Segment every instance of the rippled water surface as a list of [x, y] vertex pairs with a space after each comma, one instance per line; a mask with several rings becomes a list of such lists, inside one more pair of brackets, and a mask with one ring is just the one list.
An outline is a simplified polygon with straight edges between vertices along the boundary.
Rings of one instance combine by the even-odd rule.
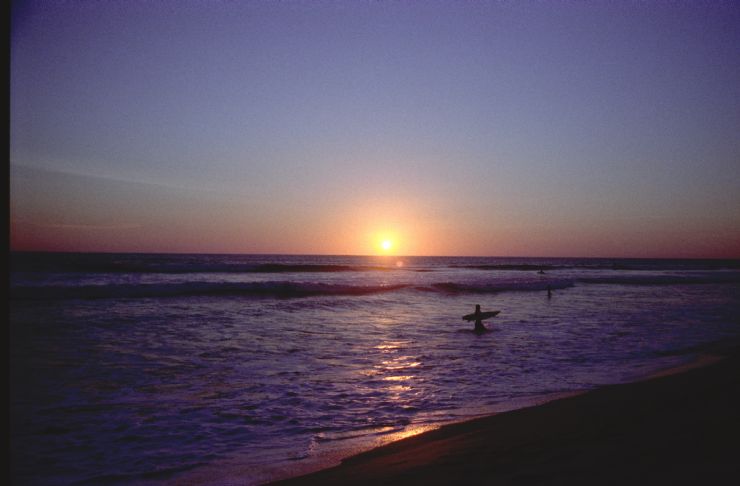
[[[361, 447], [440, 423], [515, 406], [522, 399], [636, 379], [654, 370], [689, 360], [701, 345], [740, 336], [740, 265], [737, 261], [433, 258], [19, 254], [13, 256], [10, 315], [12, 474], [19, 484], [122, 483], [239, 480], [248, 484], [274, 477], [276, 464], [283, 472], [350, 444]], [[477, 336], [461, 318], [477, 304], [501, 314], [485, 323], [492, 332]]]

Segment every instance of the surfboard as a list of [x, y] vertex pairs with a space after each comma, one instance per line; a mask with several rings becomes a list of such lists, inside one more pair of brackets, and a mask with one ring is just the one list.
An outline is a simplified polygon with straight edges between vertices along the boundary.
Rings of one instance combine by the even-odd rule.
[[499, 311], [488, 311], [486, 312], [482, 312], [479, 314], [472, 313], [464, 316], [461, 318], [466, 321], [474, 321], [479, 319], [482, 320], [488, 319], [497, 315], [501, 312]]

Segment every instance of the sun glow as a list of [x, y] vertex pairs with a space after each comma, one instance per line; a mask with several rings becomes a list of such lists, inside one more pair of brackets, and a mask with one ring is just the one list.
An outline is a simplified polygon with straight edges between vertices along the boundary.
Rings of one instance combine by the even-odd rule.
[[393, 254], [397, 251], [396, 244], [396, 240], [394, 236], [387, 233], [383, 234], [382, 233], [375, 236], [375, 247], [377, 252], [382, 255], [389, 255]]

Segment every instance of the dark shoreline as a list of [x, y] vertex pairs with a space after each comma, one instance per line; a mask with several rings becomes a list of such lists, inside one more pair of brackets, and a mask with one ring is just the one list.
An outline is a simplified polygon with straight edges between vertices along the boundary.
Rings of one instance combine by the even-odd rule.
[[725, 357], [718, 362], [678, 373], [628, 384], [610, 385], [580, 395], [557, 400], [541, 405], [449, 425], [345, 459], [339, 466], [275, 483], [283, 485], [370, 484], [736, 484], [740, 477], [740, 347], [712, 350]]

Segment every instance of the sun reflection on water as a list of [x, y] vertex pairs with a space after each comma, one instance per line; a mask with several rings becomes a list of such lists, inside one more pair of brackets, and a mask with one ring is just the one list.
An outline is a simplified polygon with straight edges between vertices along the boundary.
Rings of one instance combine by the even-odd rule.
[[392, 352], [401, 348], [405, 345], [410, 344], [410, 341], [386, 341], [383, 343], [375, 346], [374, 348], [379, 350], [382, 352]]
[[390, 360], [382, 361], [380, 365], [376, 366], [376, 368], [382, 368], [386, 370], [391, 371], [416, 367], [422, 364], [418, 361], [409, 361], [414, 357], [407, 356], [403, 356]]
[[396, 385], [386, 388], [390, 391], [397, 392], [402, 392], [411, 391], [412, 387], [411, 386], [403, 385]]
[[384, 377], [383, 380], [386, 381], [407, 381], [413, 379], [414, 377], [410, 375], [401, 375], [399, 376], [392, 376]]

